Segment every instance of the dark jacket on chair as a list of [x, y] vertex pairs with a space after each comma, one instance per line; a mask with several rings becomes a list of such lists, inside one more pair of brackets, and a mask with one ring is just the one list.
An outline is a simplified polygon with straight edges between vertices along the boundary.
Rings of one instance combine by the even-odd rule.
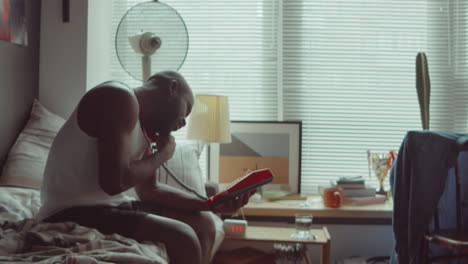
[[409, 131], [401, 144], [397, 159], [390, 172], [390, 179], [394, 202], [393, 219], [393, 226], [395, 238], [395, 252], [399, 263], [417, 263], [417, 259], [420, 252], [422, 238], [432, 220], [437, 205], [444, 191], [449, 171], [454, 165], [458, 157], [459, 147], [466, 139], [464, 134], [423, 131]]

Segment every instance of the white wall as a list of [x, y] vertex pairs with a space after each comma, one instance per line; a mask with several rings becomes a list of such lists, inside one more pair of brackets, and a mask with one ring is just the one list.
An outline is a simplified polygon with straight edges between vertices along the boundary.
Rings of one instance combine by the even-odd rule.
[[95, 0], [91, 1], [88, 1], [88, 16], [87, 55], [87, 75], [86, 84], [87, 90], [103, 82], [111, 79], [111, 73], [109, 67], [112, 53], [109, 47], [109, 41], [112, 41], [113, 34], [112, 29], [112, 0]]
[[84, 94], [86, 85], [86, 53], [87, 41], [86, 37], [87, 27], [87, 1], [79, 0], [70, 0], [70, 23], [62, 23], [62, 0], [44, 0], [42, 3], [41, 26], [40, 49], [39, 93], [39, 100], [51, 110], [64, 117], [68, 117], [77, 103], [80, 97]]
[[84, 93], [95, 85], [109, 79], [110, 74], [107, 68], [107, 62], [110, 58], [110, 52], [107, 47], [112, 33], [110, 29], [111, 23], [111, 0], [90, 1], [86, 0], [70, 0], [70, 21], [66, 23], [62, 22], [62, 0], [43, 0], [42, 4], [40, 50], [39, 93], [39, 100], [53, 111], [65, 118], [69, 116]]

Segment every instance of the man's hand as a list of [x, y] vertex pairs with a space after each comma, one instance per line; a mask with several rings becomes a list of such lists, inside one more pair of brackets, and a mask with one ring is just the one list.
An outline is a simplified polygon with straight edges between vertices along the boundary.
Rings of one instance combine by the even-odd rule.
[[210, 209], [215, 212], [220, 213], [233, 213], [237, 212], [237, 210], [247, 204], [251, 196], [256, 193], [256, 189], [252, 190], [239, 196], [234, 199], [229, 199], [226, 201], [216, 206], [211, 207]]
[[[160, 136], [152, 139], [157, 141], [157, 150], [155, 153], [151, 153], [151, 149], [149, 147], [143, 157], [147, 159], [152, 159], [154, 164], [158, 167], [160, 166], [168, 160], [171, 159], [175, 151], [176, 144], [174, 139], [171, 135], [162, 137]], [[157, 183], [157, 178], [158, 178], [157, 174], [154, 170], [150, 177], [142, 181], [139, 187], [140, 193], [152, 191], [158, 182]], [[141, 187], [145, 185], [145, 188]]]
[[157, 143], [157, 154], [161, 160], [161, 161], [165, 162], [170, 159], [171, 159], [175, 151], [176, 145], [174, 137], [170, 135], [162, 137], [159, 137]]

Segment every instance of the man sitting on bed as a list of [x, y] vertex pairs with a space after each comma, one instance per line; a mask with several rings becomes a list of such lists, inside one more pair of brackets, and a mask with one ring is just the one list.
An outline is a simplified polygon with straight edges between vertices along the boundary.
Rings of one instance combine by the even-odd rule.
[[[245, 204], [254, 191], [214, 208], [207, 205], [204, 199], [157, 182], [156, 169], [172, 157], [175, 150], [175, 142], [170, 133], [186, 125], [185, 119], [191, 111], [194, 100], [190, 87], [182, 76], [176, 72], [166, 71], [154, 75], [140, 87], [131, 89], [119, 82], [106, 82], [87, 92], [57, 135], [52, 145], [46, 166], [41, 194], [42, 204], [38, 218], [48, 222], [58, 222], [71, 221], [97, 229], [103, 233], [116, 233], [141, 241], [161, 242], [165, 244], [171, 263], [209, 263], [215, 236], [215, 229], [213, 221], [208, 211], [224, 212], [233, 212]], [[134, 186], [141, 201], [136, 201], [122, 193]], [[157, 141], [157, 152], [150, 154], [150, 138], [159, 133]]]

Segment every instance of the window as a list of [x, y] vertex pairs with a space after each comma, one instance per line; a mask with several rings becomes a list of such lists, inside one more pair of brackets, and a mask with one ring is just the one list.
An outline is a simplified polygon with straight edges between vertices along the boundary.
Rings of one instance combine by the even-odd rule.
[[[211, 93], [229, 96], [232, 120], [303, 120], [301, 192], [314, 193], [317, 187], [341, 176], [369, 175], [366, 150], [379, 151], [397, 150], [407, 130], [421, 129], [420, 115], [415, 86], [415, 59], [418, 52], [427, 52], [431, 81], [430, 129], [461, 132], [465, 130], [467, 109], [464, 105], [468, 95], [466, 87], [466, 17], [468, 5], [460, 0], [392, 1], [382, 0], [365, 1], [355, 0], [252, 0], [227, 1], [213, 0], [193, 1], [187, 0], [168, 0], [164, 2], [178, 11], [185, 21], [189, 32], [190, 44], [187, 58], [180, 71], [185, 76], [195, 93]], [[126, 10], [141, 0], [114, 1], [113, 16], [115, 29]], [[115, 60], [113, 64], [113, 78], [136, 85]], [[367, 179], [376, 184], [375, 177]], [[177, 136], [183, 139], [184, 130]]]

